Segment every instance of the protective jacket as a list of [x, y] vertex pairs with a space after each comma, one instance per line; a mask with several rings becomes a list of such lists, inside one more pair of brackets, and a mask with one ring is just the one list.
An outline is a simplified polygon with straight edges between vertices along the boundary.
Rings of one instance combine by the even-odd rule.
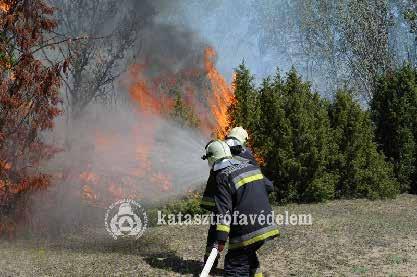
[[[214, 198], [214, 194], [216, 190], [216, 174], [220, 171], [218, 170], [216, 171], [212, 169], [210, 170], [210, 174], [206, 184], [205, 190], [204, 190], [202, 199], [199, 206], [209, 211], [213, 211], [215, 207]], [[248, 161], [257, 167], [257, 163], [252, 153], [248, 148], [241, 146], [240, 150], [241, 151], [235, 154], [231, 153], [236, 156], [234, 156], [234, 160], [238, 160], [240, 162], [246, 162]], [[218, 169], [219, 167], [220, 166], [215, 167]]]
[[215, 205], [214, 212], [216, 216], [216, 240], [221, 241], [226, 241], [229, 237], [229, 250], [234, 249], [241, 248], [276, 237], [279, 233], [275, 223], [268, 197], [268, 194], [273, 190], [272, 183], [263, 175], [258, 167], [248, 162], [243, 162], [232, 160], [232, 162], [220, 164], [218, 172], [215, 175], [216, 189], [214, 195], [214, 199]]
[[252, 153], [250, 149], [243, 146], [239, 146], [241, 147], [236, 149], [231, 149], [233, 157], [241, 161], [245, 161], [243, 159], [247, 160], [251, 163], [256, 166], [258, 166], [258, 164]]
[[215, 207], [214, 194], [215, 194], [216, 186], [216, 172], [212, 170], [210, 170], [210, 174], [206, 184], [206, 186], [199, 206], [209, 211], [213, 211]]

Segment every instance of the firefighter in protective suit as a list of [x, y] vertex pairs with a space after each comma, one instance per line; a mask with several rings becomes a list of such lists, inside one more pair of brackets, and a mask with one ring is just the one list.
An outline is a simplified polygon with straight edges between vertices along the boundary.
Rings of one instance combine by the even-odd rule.
[[[254, 165], [257, 166], [257, 163], [251, 151], [245, 145], [248, 139], [248, 133], [244, 128], [240, 127], [235, 127], [230, 130], [227, 135], [225, 142], [229, 147], [232, 157], [236, 160], [243, 161], [247, 160]], [[214, 193], [216, 189], [215, 174], [212, 167], [211, 168], [210, 174], [207, 182], [206, 187], [203, 193], [203, 197], [200, 204], [201, 207], [209, 211], [213, 212], [215, 207], [214, 198]], [[209, 229], [207, 239], [206, 246], [206, 250], [204, 258], [204, 263], [210, 253], [210, 252], [215, 241], [215, 235], [216, 231], [215, 226], [211, 225]], [[219, 255], [214, 264], [213, 268], [217, 267]], [[206, 146], [206, 150], [209, 144], [214, 141], [210, 141]]]
[[[216, 140], [209, 143], [206, 147], [206, 154], [203, 158], [207, 159], [210, 167], [212, 167], [211, 174], [216, 186], [214, 193], [214, 207], [213, 211], [215, 220], [214, 224], [215, 228], [214, 237], [212, 238], [213, 246], [217, 245], [219, 252], [223, 251], [225, 243], [229, 239], [228, 252], [225, 257], [225, 267], [224, 265], [225, 276], [262, 276], [256, 252], [262, 245], [265, 241], [278, 236], [279, 232], [272, 217], [272, 210], [268, 199], [268, 195], [272, 190], [272, 182], [265, 178], [258, 167], [247, 161], [241, 161], [233, 159], [229, 148], [225, 142]], [[232, 220], [236, 214], [239, 220]], [[242, 216], [246, 218], [246, 222], [241, 220]], [[254, 221], [249, 219], [255, 217]]]

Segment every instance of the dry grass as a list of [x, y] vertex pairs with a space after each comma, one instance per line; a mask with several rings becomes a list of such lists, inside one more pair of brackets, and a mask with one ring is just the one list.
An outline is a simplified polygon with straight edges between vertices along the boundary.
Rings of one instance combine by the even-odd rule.
[[[266, 245], [260, 251], [261, 261], [266, 276], [417, 276], [417, 196], [403, 195], [396, 199], [383, 201], [351, 200], [336, 201], [322, 204], [292, 205], [277, 207], [276, 211], [282, 213], [285, 209], [292, 213], [311, 213], [313, 217], [313, 226], [287, 226], [281, 228], [282, 233], [281, 237]], [[0, 276], [196, 276], [201, 268], [200, 260], [203, 254], [207, 226], [164, 226], [150, 229], [139, 241], [119, 240], [115, 241], [105, 233], [104, 228], [88, 229], [76, 235], [66, 235], [60, 240], [55, 241], [31, 238], [21, 239], [14, 241], [0, 241]]]

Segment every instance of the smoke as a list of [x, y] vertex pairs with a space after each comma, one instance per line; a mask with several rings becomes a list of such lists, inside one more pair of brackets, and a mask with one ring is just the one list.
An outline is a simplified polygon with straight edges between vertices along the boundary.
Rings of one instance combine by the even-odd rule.
[[[61, 118], [48, 138], [56, 145], [64, 145], [65, 149], [48, 162], [47, 168], [52, 172], [66, 172], [70, 179], [80, 183], [75, 186], [84, 185], [91, 186], [94, 198], [104, 199], [133, 195], [140, 199], [153, 202], [175, 195], [183, 193], [187, 190], [203, 184], [208, 174], [207, 164], [200, 159], [207, 139], [198, 130], [181, 127], [177, 123], [158, 115], [139, 110], [131, 105], [121, 106], [114, 110], [106, 110], [102, 105], [91, 105], [88, 113], [84, 114], [80, 119], [67, 125]], [[121, 192], [110, 190], [112, 185]]]
[[[280, 18], [280, 13], [285, 14], [286, 10], [285, 1], [276, 1], [264, 0], [260, 1], [248, 0], [231, 0], [225, 1], [221, 0], [207, 1], [189, 0], [191, 1], [180, 1], [177, 5], [174, 13], [172, 9], [165, 9], [158, 14], [156, 18], [159, 22], [166, 23], [187, 28], [198, 34], [218, 52], [218, 59], [217, 66], [220, 72], [226, 77], [229, 82], [232, 80], [233, 70], [244, 60], [246, 64], [254, 75], [260, 80], [268, 75], [272, 74], [277, 66], [283, 70], [287, 70], [292, 66], [286, 51], [292, 46], [286, 45], [279, 49], [284, 53], [278, 53], [272, 49], [265, 47], [262, 40], [264, 30], [261, 27], [261, 19], [259, 15], [259, 6]], [[290, 30], [283, 31], [282, 36], [287, 36]]]
[[[206, 143], [209, 138], [198, 130], [184, 127], [173, 121], [166, 114], [148, 110], [131, 97], [130, 85], [160, 78], [184, 76], [178, 74], [189, 69], [198, 72], [197, 79], [204, 74], [204, 49], [210, 45], [193, 31], [184, 26], [180, 26], [161, 21], [157, 18], [167, 11], [175, 8], [175, 1], [123, 1], [117, 14], [121, 17], [134, 10], [136, 16], [145, 18], [138, 27], [138, 39], [134, 48], [130, 49], [129, 57], [122, 66], [125, 73], [117, 82], [117, 93], [123, 99], [112, 106], [98, 103], [90, 104], [80, 116], [73, 118], [66, 115], [56, 120], [55, 128], [51, 132], [43, 134], [46, 141], [53, 145], [59, 146], [62, 150], [43, 165], [45, 172], [53, 175], [53, 184], [47, 191], [36, 194], [32, 197], [33, 222], [45, 227], [48, 232], [67, 230], [68, 226], [83, 225], [92, 222], [102, 223], [103, 211], [110, 203], [123, 198], [133, 198], [145, 204], [154, 204], [173, 197], [178, 197], [203, 185], [208, 176], [209, 170], [206, 163], [200, 159]], [[201, 80], [195, 80], [194, 85], [197, 100], [206, 99]], [[158, 91], [151, 91], [155, 98], [159, 97], [161, 92], [169, 93], [162, 85], [158, 86]], [[109, 26], [105, 23], [101, 29], [93, 28], [98, 34], [103, 35]], [[142, 71], [135, 75], [131, 68], [135, 65], [141, 65]], [[87, 21], [80, 20], [79, 24], [91, 24]]]
[[200, 159], [207, 139], [197, 130], [184, 128], [169, 120], [137, 109], [129, 105], [113, 110], [106, 110], [102, 105], [92, 105], [87, 113], [76, 122], [65, 123], [63, 118], [59, 119], [52, 133], [47, 134], [47, 140], [56, 145], [61, 145], [65, 148], [44, 165], [45, 171], [53, 176], [53, 184], [48, 190], [33, 194], [31, 219], [37, 231], [42, 231], [52, 237], [74, 231], [78, 232], [90, 226], [99, 226], [103, 225], [104, 211], [111, 203], [124, 198], [134, 199], [146, 206], [153, 206], [183, 195], [202, 186], [207, 178], [209, 170], [206, 163]]

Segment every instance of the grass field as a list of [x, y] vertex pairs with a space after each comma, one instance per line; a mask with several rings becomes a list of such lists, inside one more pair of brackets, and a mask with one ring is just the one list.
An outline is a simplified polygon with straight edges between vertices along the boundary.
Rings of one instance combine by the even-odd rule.
[[[281, 227], [281, 237], [262, 247], [260, 254], [262, 266], [265, 276], [417, 276], [417, 195], [403, 195], [394, 200], [377, 201], [359, 200], [348, 200], [336, 201], [320, 204], [291, 205], [276, 207], [276, 212], [283, 213], [286, 209], [289, 213], [312, 214], [313, 222], [312, 226], [289, 226]], [[125, 240], [114, 240], [101, 228], [85, 230], [79, 234], [66, 235], [60, 240], [49, 240], [29, 238], [12, 241], [0, 241], [0, 276], [197, 276], [201, 268], [201, 260], [203, 253], [207, 226], [164, 226], [148, 229], [144, 236], [137, 241]], [[217, 270], [217, 275], [221, 276], [221, 270]]]

